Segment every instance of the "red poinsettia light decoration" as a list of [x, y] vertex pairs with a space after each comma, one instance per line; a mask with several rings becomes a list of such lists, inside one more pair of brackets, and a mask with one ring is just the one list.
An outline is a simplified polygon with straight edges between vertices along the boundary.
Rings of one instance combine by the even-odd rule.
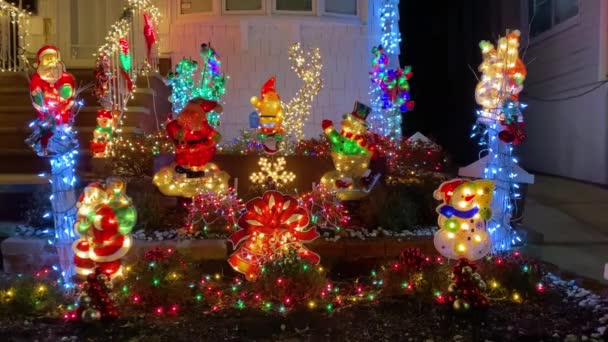
[[306, 229], [309, 223], [309, 215], [305, 208], [299, 205], [297, 199], [276, 191], [268, 191], [261, 197], [255, 198], [247, 203], [245, 212], [238, 220], [239, 229], [228, 239], [234, 247], [238, 247], [228, 260], [229, 264], [237, 271], [246, 275], [249, 280], [255, 280], [258, 276], [264, 263], [274, 260], [288, 251], [294, 250], [302, 257], [314, 264], [320, 263], [320, 256], [304, 247], [303, 243], [312, 241], [320, 235], [315, 228]]

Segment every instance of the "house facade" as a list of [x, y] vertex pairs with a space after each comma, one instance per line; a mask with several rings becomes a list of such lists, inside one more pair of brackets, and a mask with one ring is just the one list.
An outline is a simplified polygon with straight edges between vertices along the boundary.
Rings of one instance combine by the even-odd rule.
[[608, 184], [608, 86], [604, 85], [607, 81], [608, 53], [608, 2], [603, 0], [521, 0], [520, 5], [520, 27], [524, 37], [529, 37], [529, 42], [522, 44], [525, 49], [525, 62], [529, 68], [522, 99], [530, 106], [524, 111], [528, 138], [521, 148], [524, 164], [530, 170], [601, 184]]
[[[160, 39], [159, 50], [160, 58], [170, 58], [172, 66], [185, 56], [200, 61], [199, 50], [200, 44], [210, 42], [220, 56], [223, 70], [229, 77], [224, 98], [224, 112], [220, 129], [225, 138], [237, 137], [248, 125], [247, 116], [253, 109], [249, 102], [252, 95], [259, 95], [263, 83], [271, 76], [276, 76], [276, 89], [286, 102], [293, 97], [302, 84], [291, 69], [287, 50], [292, 43], [300, 42], [304, 48], [319, 47], [323, 65], [323, 88], [314, 101], [312, 111], [304, 130], [307, 137], [317, 137], [321, 132], [321, 121], [326, 118], [338, 120], [342, 114], [351, 110], [355, 99], [368, 103], [369, 77], [368, 72], [371, 67], [371, 48], [380, 43], [381, 31], [379, 16], [380, 6], [386, 1], [356, 0], [151, 0], [159, 10], [162, 18], [157, 30]], [[94, 68], [95, 54], [104, 41], [110, 27], [120, 16], [125, 0], [14, 0], [13, 2], [33, 9], [26, 41], [28, 54], [32, 56], [40, 46], [47, 44], [57, 45], [68, 68]]]

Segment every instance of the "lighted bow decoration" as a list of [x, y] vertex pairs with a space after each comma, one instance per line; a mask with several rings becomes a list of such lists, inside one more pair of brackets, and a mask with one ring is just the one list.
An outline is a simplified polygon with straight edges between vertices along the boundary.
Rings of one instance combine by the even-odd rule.
[[77, 218], [74, 229], [80, 238], [71, 246], [75, 254], [74, 261], [77, 274], [84, 275], [92, 274], [96, 267], [101, 267], [104, 273], [112, 276], [120, 274], [121, 264], [120, 260], [129, 250], [132, 244], [130, 233], [137, 219], [137, 212], [131, 200], [126, 194], [126, 181], [118, 177], [109, 177], [104, 185], [97, 183], [91, 183], [84, 190], [77, 204], [78, 209]]
[[439, 229], [434, 238], [434, 243], [438, 252], [448, 258], [453, 259], [466, 258], [470, 260], [477, 260], [486, 255], [491, 250], [491, 240], [486, 228], [487, 221], [493, 216], [490, 207], [494, 189], [494, 182], [486, 180], [478, 180], [472, 181], [464, 179], [455, 179], [442, 183], [434, 193], [435, 199], [444, 201], [437, 208]]
[[507, 143], [520, 144], [526, 137], [523, 132], [524, 122], [521, 110], [524, 106], [519, 103], [519, 94], [523, 89], [523, 83], [527, 74], [526, 66], [519, 57], [520, 32], [516, 30], [509, 33], [504, 37], [500, 38], [496, 47], [488, 41], [482, 41], [479, 45], [482, 51], [483, 61], [478, 69], [482, 74], [475, 93], [476, 101], [482, 108], [479, 112], [479, 118], [482, 123], [490, 123], [497, 120], [502, 126], [502, 130], [499, 134], [499, 139]]
[[229, 264], [238, 272], [245, 274], [249, 280], [255, 280], [258, 276], [264, 263], [275, 260], [282, 255], [291, 250], [295, 250], [301, 257], [307, 259], [313, 264], [319, 264], [320, 256], [304, 247], [302, 243], [314, 241], [320, 235], [315, 228], [306, 229], [309, 223], [309, 215], [305, 208], [299, 205], [295, 198], [276, 191], [268, 191], [261, 197], [255, 198], [246, 203], [246, 212], [238, 219], [239, 230], [229, 237], [229, 241], [237, 249], [228, 259]]

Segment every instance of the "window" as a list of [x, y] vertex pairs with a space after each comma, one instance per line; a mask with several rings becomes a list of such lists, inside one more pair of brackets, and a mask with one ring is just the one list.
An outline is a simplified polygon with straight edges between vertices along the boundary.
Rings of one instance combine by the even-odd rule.
[[357, 0], [325, 0], [325, 7], [324, 11], [329, 14], [350, 15], [356, 16], [358, 14], [357, 5]]
[[566, 21], [571, 18], [575, 17], [578, 13], [579, 9], [579, 0], [529, 0], [529, 9], [530, 35], [533, 37], [549, 30], [556, 25]]
[[37, 14], [38, 6], [38, 0], [8, 0], [7, 2], [17, 7], [25, 10], [35, 15]]
[[313, 12], [313, 7], [312, 0], [275, 0], [275, 11], [300, 12]]
[[213, 8], [212, 4], [214, 0], [180, 0], [180, 14], [190, 14], [197, 13], [212, 12]]
[[237, 11], [259, 11], [263, 10], [262, 0], [225, 0], [225, 8], [224, 6], [226, 12]]

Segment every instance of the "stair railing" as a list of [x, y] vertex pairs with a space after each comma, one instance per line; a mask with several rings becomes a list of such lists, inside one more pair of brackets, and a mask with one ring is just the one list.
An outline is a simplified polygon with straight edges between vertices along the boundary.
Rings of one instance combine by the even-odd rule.
[[26, 59], [25, 54], [27, 46], [26, 38], [29, 34], [30, 13], [19, 8], [3, 0], [0, 0], [0, 72], [18, 72], [26, 70]]
[[138, 76], [144, 76], [158, 72], [158, 64], [159, 58], [157, 29], [160, 18], [160, 11], [148, 0], [128, 0], [120, 19], [112, 25], [103, 45], [98, 50], [95, 73], [96, 81], [95, 93], [100, 104], [106, 112], [97, 116], [111, 114], [111, 120], [105, 120], [109, 127], [102, 127], [98, 126], [91, 145], [91, 149], [95, 157], [103, 158], [111, 156], [112, 146], [112, 141], [121, 134], [128, 102], [132, 98]]

